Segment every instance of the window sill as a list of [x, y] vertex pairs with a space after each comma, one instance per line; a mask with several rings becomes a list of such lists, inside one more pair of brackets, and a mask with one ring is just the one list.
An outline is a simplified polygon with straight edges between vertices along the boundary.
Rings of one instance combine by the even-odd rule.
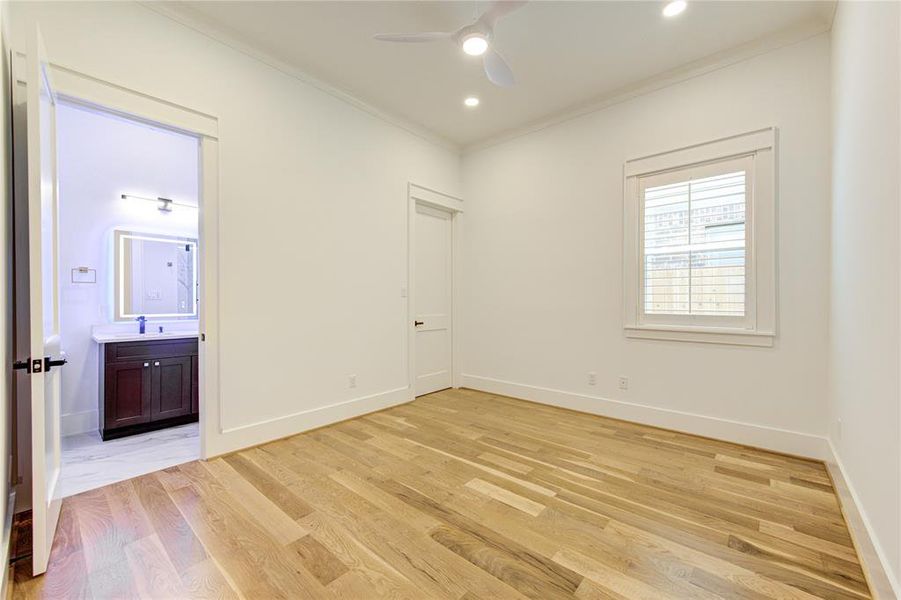
[[626, 337], [640, 339], [648, 339], [734, 345], [763, 347], [772, 347], [774, 342], [775, 334], [771, 332], [764, 332], [734, 329], [719, 328], [660, 326], [624, 326]]

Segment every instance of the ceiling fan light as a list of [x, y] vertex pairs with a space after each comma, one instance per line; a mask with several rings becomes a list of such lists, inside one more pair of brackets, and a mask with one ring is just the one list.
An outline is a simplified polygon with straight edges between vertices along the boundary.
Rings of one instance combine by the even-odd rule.
[[480, 102], [479, 98], [472, 96], [465, 98], [464, 102], [465, 106], [473, 108], [479, 106]]
[[665, 5], [663, 12], [664, 17], [672, 18], [682, 13], [686, 9], [687, 5], [686, 0], [674, 0]]
[[488, 41], [483, 35], [475, 34], [465, 38], [462, 43], [462, 48], [465, 53], [472, 56], [479, 56], [485, 53], [488, 48]]

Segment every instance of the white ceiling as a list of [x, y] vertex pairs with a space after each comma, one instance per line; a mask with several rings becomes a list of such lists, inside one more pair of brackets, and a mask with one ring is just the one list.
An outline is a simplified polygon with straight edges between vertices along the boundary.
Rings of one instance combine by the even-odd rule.
[[[494, 44], [514, 70], [518, 84], [508, 89], [495, 87], [486, 80], [478, 58], [468, 56], [450, 42], [423, 44], [389, 44], [371, 39], [379, 32], [451, 31], [475, 19], [490, 3], [462, 1], [416, 2], [378, 1], [351, 2], [331, 1], [280, 2], [258, 1], [190, 1], [165, 4], [167, 9], [220, 32], [324, 82], [388, 114], [401, 117], [463, 147], [593, 101], [648, 78], [789, 27], [815, 21], [825, 24], [831, 20], [834, 3], [802, 1], [694, 1], [683, 14], [671, 20], [661, 17], [662, 1], [579, 1], [531, 2], [503, 19], [496, 28]], [[461, 100], [468, 95], [480, 96], [481, 104], [476, 110], [464, 107]]]

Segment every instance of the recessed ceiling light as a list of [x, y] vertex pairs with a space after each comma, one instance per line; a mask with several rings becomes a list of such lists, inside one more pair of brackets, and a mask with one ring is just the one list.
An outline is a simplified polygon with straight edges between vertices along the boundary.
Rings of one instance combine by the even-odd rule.
[[680, 14], [685, 10], [687, 6], [687, 2], [684, 0], [674, 0], [665, 5], [662, 15], [669, 18], [674, 17]]
[[488, 47], [488, 42], [486, 38], [479, 34], [474, 34], [465, 38], [462, 43], [463, 52], [473, 56], [479, 56], [485, 53]]
[[471, 97], [467, 97], [464, 101], [464, 104], [468, 107], [474, 107], [478, 106], [480, 102], [479, 98], [473, 96], [469, 96]]

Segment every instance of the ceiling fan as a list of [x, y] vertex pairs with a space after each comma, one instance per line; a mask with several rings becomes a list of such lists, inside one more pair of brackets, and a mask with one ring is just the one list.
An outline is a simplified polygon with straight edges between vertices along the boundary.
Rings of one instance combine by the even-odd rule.
[[431, 32], [396, 34], [378, 34], [373, 37], [379, 41], [409, 43], [419, 43], [449, 40], [461, 46], [464, 52], [473, 56], [482, 56], [484, 70], [489, 80], [496, 85], [505, 87], [512, 86], [515, 82], [512, 71], [501, 55], [491, 44], [494, 27], [501, 18], [525, 4], [527, 0], [497, 0], [485, 12], [472, 23], [464, 26], [452, 32]]

